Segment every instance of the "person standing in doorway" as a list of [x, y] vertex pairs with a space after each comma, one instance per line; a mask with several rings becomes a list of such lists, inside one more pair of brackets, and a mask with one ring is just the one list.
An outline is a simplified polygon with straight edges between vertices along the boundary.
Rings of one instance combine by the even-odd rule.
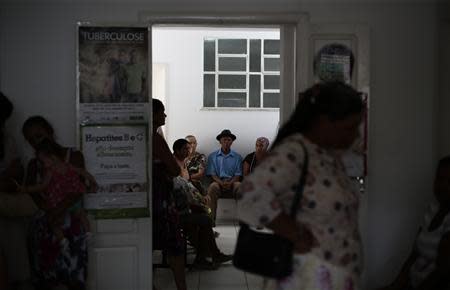
[[186, 290], [185, 264], [184, 260], [185, 240], [181, 232], [180, 217], [176, 207], [174, 199], [172, 195], [173, 187], [173, 178], [179, 175], [181, 171], [166, 142], [162, 136], [157, 133], [158, 128], [164, 125], [166, 116], [163, 103], [157, 99], [152, 99], [153, 112], [152, 153], [152, 212], [153, 222], [152, 226], [153, 250], [165, 250], [168, 254], [168, 262], [174, 276], [177, 290]]

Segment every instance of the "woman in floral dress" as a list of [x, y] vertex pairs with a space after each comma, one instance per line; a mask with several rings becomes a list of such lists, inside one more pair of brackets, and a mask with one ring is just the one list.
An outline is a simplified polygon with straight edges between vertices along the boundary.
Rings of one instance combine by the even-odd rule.
[[[33, 217], [30, 227], [29, 238], [33, 280], [37, 289], [51, 289], [64, 285], [70, 290], [86, 290], [87, 266], [87, 230], [79, 214], [68, 209], [81, 201], [82, 193], [67, 196], [58, 208], [52, 209], [47, 208], [46, 203], [39, 194], [31, 195], [41, 210]], [[34, 149], [45, 139], [54, 140], [54, 130], [48, 121], [40, 116], [34, 116], [27, 119], [24, 124], [22, 130], [25, 138]], [[29, 161], [26, 178], [26, 185], [34, 185], [42, 182], [44, 168], [41, 162], [36, 158]], [[62, 146], [64, 161], [75, 167], [84, 169], [84, 159], [82, 153]], [[51, 227], [56, 220], [63, 220], [61, 229], [68, 242], [67, 244], [62, 244]]]
[[[359, 135], [359, 127], [364, 110], [360, 95], [351, 87], [339, 82], [317, 84], [300, 95], [301, 99], [295, 111], [288, 122], [282, 127], [268, 155], [252, 174], [246, 177], [242, 183], [238, 211], [240, 220], [254, 226], [264, 226], [292, 241], [294, 248], [294, 272], [284, 279], [265, 284], [268, 289], [287, 290], [351, 290], [358, 289], [359, 279], [362, 269], [361, 244], [358, 226], [358, 193], [353, 187], [351, 181], [347, 176], [340, 160], [339, 154], [352, 145]], [[302, 145], [306, 148], [309, 160], [306, 182], [295, 220], [288, 216], [300, 177], [305, 155]]]

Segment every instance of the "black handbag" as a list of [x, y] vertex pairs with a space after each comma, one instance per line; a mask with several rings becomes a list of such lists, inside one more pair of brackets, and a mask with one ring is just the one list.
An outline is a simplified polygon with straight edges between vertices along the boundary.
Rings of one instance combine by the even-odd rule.
[[[242, 223], [238, 235], [237, 242], [233, 258], [233, 265], [240, 270], [269, 278], [281, 279], [291, 274], [293, 270], [293, 243], [287, 239], [278, 235], [251, 229], [246, 223]], [[305, 153], [305, 158], [299, 183], [296, 190], [296, 194], [293, 201], [291, 209], [290, 217], [295, 219], [299, 203], [302, 196], [308, 168], [308, 154], [305, 146], [302, 142], [301, 145]]]

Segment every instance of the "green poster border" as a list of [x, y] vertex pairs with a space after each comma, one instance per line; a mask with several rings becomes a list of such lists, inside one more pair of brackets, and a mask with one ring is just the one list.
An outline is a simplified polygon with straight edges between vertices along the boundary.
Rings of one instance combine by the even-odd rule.
[[[87, 210], [89, 214], [93, 216], [96, 219], [113, 219], [136, 218], [141, 218], [150, 217], [149, 201], [150, 191], [150, 186], [148, 186], [146, 197], [147, 203], [146, 201], [147, 207], [139, 208], [127, 208], [123, 209], [119, 208], [107, 209], [91, 209]], [[146, 158], [146, 174], [147, 184], [150, 185], [149, 174], [149, 150], [148, 152], [149, 144], [149, 123], [96, 123], [94, 124], [80, 124], [79, 126], [80, 134], [79, 139], [80, 149], [83, 153], [83, 144], [82, 140], [83, 136], [83, 129], [89, 127], [144, 127], [146, 132], [146, 148], [145, 152]]]

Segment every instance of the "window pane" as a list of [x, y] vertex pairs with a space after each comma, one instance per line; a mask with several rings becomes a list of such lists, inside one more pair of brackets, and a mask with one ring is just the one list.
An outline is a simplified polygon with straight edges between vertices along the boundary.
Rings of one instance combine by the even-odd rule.
[[246, 58], [244, 57], [223, 57], [219, 58], [219, 71], [246, 71]]
[[264, 78], [264, 89], [280, 89], [280, 76], [278, 75], [265, 75]]
[[250, 81], [249, 100], [249, 107], [261, 107], [260, 101], [261, 85], [261, 76], [259, 75], [250, 75]]
[[264, 70], [267, 71], [280, 71], [280, 59], [278, 58], [265, 58], [264, 61]]
[[278, 40], [264, 40], [264, 54], [280, 54], [280, 41]]
[[264, 93], [263, 96], [263, 107], [266, 108], [279, 108], [279, 93]]
[[218, 95], [218, 107], [246, 107], [246, 93], [237, 93], [219, 92]]
[[204, 74], [204, 78], [203, 99], [203, 106], [206, 107], [215, 107], [215, 75], [213, 74]]
[[254, 39], [250, 40], [250, 71], [253, 72], [260, 72], [261, 70], [261, 40], [257, 39]]
[[244, 75], [219, 75], [219, 88], [222, 89], [246, 89], [246, 76]]
[[204, 40], [204, 71], [215, 71], [215, 40]]
[[218, 52], [222, 54], [242, 54], [247, 53], [247, 40], [245, 39], [219, 39], [218, 42]]

